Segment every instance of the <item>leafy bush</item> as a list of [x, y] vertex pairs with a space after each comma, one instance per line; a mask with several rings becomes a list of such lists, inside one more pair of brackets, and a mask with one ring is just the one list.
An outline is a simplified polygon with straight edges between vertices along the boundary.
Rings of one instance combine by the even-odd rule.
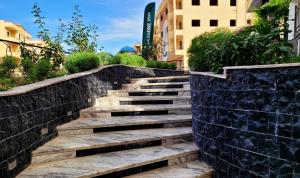
[[34, 65], [34, 64], [31, 58], [27, 57], [26, 58], [22, 58], [20, 63], [22, 68], [23, 74], [25, 77], [28, 77]]
[[65, 64], [65, 68], [67, 69], [69, 73], [76, 73], [84, 71], [86, 71], [99, 67], [100, 63], [99, 56], [98, 58], [97, 54], [90, 52], [75, 52], [77, 53], [73, 53], [68, 56]]
[[228, 43], [228, 41], [232, 38], [233, 34], [229, 31], [225, 29], [218, 29], [216, 30], [211, 32], [207, 32], [197, 37], [192, 40], [192, 43], [188, 51], [189, 55], [189, 65], [191, 70], [204, 71], [218, 70], [220, 66], [218, 65], [221, 65], [213, 62], [222, 62], [222, 56], [224, 55], [225, 51], [224, 49]]
[[110, 63], [108, 62], [111, 61], [113, 57], [113, 55], [109, 53], [105, 52], [100, 52], [102, 53], [98, 53], [98, 56], [100, 60], [100, 64], [102, 65], [106, 65]]
[[1, 75], [3, 75], [9, 77], [13, 76], [15, 70], [19, 65], [18, 59], [12, 56], [6, 56], [4, 57], [3, 57], [1, 62], [0, 65], [0, 71]]
[[292, 46], [287, 41], [278, 39], [278, 31], [274, 30], [268, 34], [261, 34], [255, 31], [255, 27], [248, 27], [238, 32], [234, 33], [222, 30], [219, 30], [204, 34], [193, 39], [191, 47], [189, 49], [189, 63], [191, 70], [200, 71], [211, 71], [220, 73], [224, 66], [252, 65], [269, 64], [288, 62], [288, 60], [292, 50]]
[[151, 61], [147, 61], [147, 63], [146, 67], [153, 68], [169, 69], [176, 70], [176, 64], [172, 63], [170, 64], [166, 62], [165, 62], [150, 60]]
[[33, 66], [31, 70], [29, 75], [29, 79], [32, 81], [39, 81], [44, 80], [48, 78], [50, 73], [51, 73], [50, 69], [52, 68], [52, 64], [51, 64], [50, 60], [46, 59], [41, 59], [38, 63]]
[[140, 56], [126, 53], [119, 53], [113, 57], [108, 63], [109, 64], [120, 64], [132, 66], [141, 67], [145, 67], [147, 62], [145, 59]]

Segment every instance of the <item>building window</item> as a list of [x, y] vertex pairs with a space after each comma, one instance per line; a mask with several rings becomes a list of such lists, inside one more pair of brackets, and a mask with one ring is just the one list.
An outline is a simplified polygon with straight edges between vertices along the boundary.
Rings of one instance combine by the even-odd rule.
[[200, 4], [200, 0], [192, 0], [192, 5], [195, 6], [199, 6]]
[[178, 4], [178, 9], [182, 9], [182, 3], [180, 1]]
[[161, 21], [163, 21], [163, 15], [161, 15]]
[[181, 31], [182, 29], [182, 22], [179, 22], [179, 27], [178, 27]]
[[210, 0], [210, 6], [218, 6], [218, 0]]
[[247, 21], [247, 25], [252, 25], [252, 23], [251, 19], [248, 19]]
[[7, 31], [6, 36], [9, 37], [10, 37], [10, 33], [11, 32]]
[[219, 26], [218, 25], [218, 20], [210, 20], [210, 26], [215, 27]]
[[183, 42], [181, 41], [179, 41], [179, 49], [182, 50], [183, 48]]
[[166, 13], [167, 16], [168, 14], [168, 10], [167, 8], [165, 13]]
[[236, 0], [230, 0], [230, 6], [236, 6]]
[[236, 20], [230, 20], [230, 26], [232, 27], [236, 26]]
[[161, 32], [161, 37], [163, 37], [163, 32]]
[[192, 27], [199, 27], [200, 25], [200, 20], [192, 20]]

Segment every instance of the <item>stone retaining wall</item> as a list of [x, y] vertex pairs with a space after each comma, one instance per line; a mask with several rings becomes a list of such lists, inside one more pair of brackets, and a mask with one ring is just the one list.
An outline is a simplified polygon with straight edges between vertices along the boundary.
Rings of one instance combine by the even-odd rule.
[[22, 86], [10, 91], [4, 92], [0, 92], [0, 178], [13, 177], [22, 170], [30, 163], [32, 151], [53, 138], [57, 136], [56, 126], [78, 118], [80, 110], [92, 106], [96, 98], [107, 95], [107, 90], [120, 89], [121, 85], [129, 82], [131, 78], [151, 77], [183, 75], [183, 72], [178, 71], [144, 68], [137, 68], [119, 65], [109, 66], [94, 70], [45, 81], [25, 86]]
[[190, 80], [191, 84], [193, 119], [193, 127], [196, 143], [200, 150], [200, 158], [214, 167], [216, 178], [254, 178], [258, 177], [279, 178], [300, 178], [300, 141], [300, 64], [284, 65], [256, 66], [225, 68], [225, 75], [215, 75], [207, 73], [202, 73], [192, 72]]

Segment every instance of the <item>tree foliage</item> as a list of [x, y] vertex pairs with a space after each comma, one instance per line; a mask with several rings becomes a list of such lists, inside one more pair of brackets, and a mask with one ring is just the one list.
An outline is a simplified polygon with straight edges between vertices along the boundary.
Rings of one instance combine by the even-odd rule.
[[78, 5], [76, 5], [73, 13], [71, 21], [68, 23], [67, 28], [67, 37], [65, 40], [66, 44], [70, 46], [71, 48], [70, 52], [78, 52], [91, 51], [95, 52], [97, 49], [97, 40], [98, 36], [97, 32], [98, 28], [96, 25], [85, 25], [83, 21], [83, 17], [80, 10]]

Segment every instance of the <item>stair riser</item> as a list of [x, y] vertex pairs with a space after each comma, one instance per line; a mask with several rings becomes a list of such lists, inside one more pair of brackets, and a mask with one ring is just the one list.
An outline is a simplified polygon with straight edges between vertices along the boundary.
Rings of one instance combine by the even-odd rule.
[[165, 83], [180, 82], [189, 82], [189, 78], [187, 77], [183, 78], [179, 78], [167, 79], [135, 79], [131, 80], [131, 83], [134, 84], [140, 84], [155, 83]]
[[147, 85], [131, 84], [126, 84], [122, 86], [123, 89], [128, 90], [145, 89], [185, 89], [189, 90], [190, 88], [190, 84], [186, 83], [188, 84], [165, 84], [151, 85]]
[[166, 92], [145, 92], [141, 91], [135, 92], [129, 92], [131, 93], [124, 91], [117, 92], [115, 91], [108, 91], [108, 96], [124, 97], [133, 96], [191, 96], [191, 95], [190, 91], [182, 91]]
[[191, 110], [191, 108], [178, 108], [180, 109], [175, 109], [157, 110], [139, 111], [130, 111], [112, 112], [105, 112], [89, 111], [85, 111], [80, 113], [80, 117], [83, 118], [95, 118], [119, 116], [127, 116], [146, 115], [158, 115], [165, 114], [184, 115], [188, 115], [192, 113]]
[[[101, 129], [101, 127], [94, 127], [96, 128], [91, 128], [81, 129], [77, 128], [73, 130], [58, 130], [58, 134], [61, 136], [75, 135], [79, 135], [88, 134], [94, 133], [94, 129], [102, 130]], [[170, 128], [183, 127], [187, 127], [192, 126], [192, 122], [182, 121], [184, 122], [176, 122], [160, 123], [156, 123], [156, 125], [158, 124], [162, 124], [162, 127], [158, 127], [161, 128]], [[132, 126], [132, 127], [136, 126], [137, 127], [142, 126], [140, 125], [126, 125], [128, 126]], [[148, 126], [145, 124], [143, 124], [143, 126]], [[148, 124], [150, 126], [154, 124]], [[103, 129], [106, 129], [110, 127], [107, 127]], [[135, 129], [130, 129], [133, 130]], [[153, 128], [152, 126], [151, 128]], [[140, 128], [136, 128], [138, 129]]]
[[[101, 178], [116, 177], [115, 174], [118, 177], [122, 176], [121, 177], [127, 176], [138, 173], [151, 170], [151, 169], [145, 170], [141, 169], [140, 167], [152, 164], [159, 163], [164, 161], [168, 161], [167, 162], [166, 166], [173, 166], [179, 164], [186, 163], [188, 159], [189, 160], [193, 160], [191, 161], [197, 160], [198, 155], [198, 151], [191, 151], [191, 152], [183, 154], [177, 155], [171, 158], [167, 158], [158, 160], [154, 160], [143, 163], [133, 165], [135, 166], [133, 167], [128, 167], [128, 169], [123, 170], [119, 170], [119, 172], [115, 171], [111, 172], [107, 172], [106, 174], [97, 175], [97, 174], [92, 176], [94, 177]], [[133, 168], [136, 168], [140, 170], [139, 172], [133, 171]], [[159, 168], [157, 167], [156, 167], [152, 169]], [[127, 170], [129, 171], [127, 172], [126, 170]]]
[[137, 100], [133, 100], [127, 99], [129, 100], [123, 99], [115, 99], [112, 97], [108, 98], [102, 99], [97, 100], [95, 106], [101, 106], [105, 107], [112, 106], [129, 105], [145, 105], [150, 104], [148, 105], [159, 104], [191, 104], [191, 99], [175, 99], [155, 100], [141, 100], [135, 99]]
[[174, 158], [169, 160], [165, 160], [152, 163], [149, 163], [145, 165], [141, 165], [136, 167], [125, 170], [120, 171], [107, 174], [99, 176], [96, 177], [99, 178], [109, 178], [124, 177], [141, 173], [164, 167], [171, 166], [175, 166], [179, 164], [183, 164], [189, 161], [186, 160], [190, 160], [194, 161], [197, 159], [197, 155], [199, 154], [191, 154], [193, 153], [183, 156]]
[[[139, 144], [147, 142], [156, 141], [161, 141], [159, 145], [168, 145], [179, 143], [185, 143], [189, 142], [193, 139], [193, 135], [192, 133], [190, 134], [183, 134], [179, 136], [173, 136], [161, 138], [152, 138], [140, 140], [136, 140], [128, 141], [124, 143], [116, 143], [109, 145], [107, 145], [104, 147], [90, 146], [80, 150], [66, 150], [62, 152], [58, 152], [40, 153], [37, 155], [33, 154], [32, 159], [32, 164], [37, 164], [68, 159], [75, 158], [77, 155], [76, 151], [82, 151], [86, 150], [87, 151], [93, 149], [105, 149], [105, 147], [111, 147], [109, 150], [111, 150], [111, 152], [116, 151], [113, 147], [117, 148], [124, 147], [124, 149], [118, 150], [117, 151], [132, 149], [140, 148], [142, 147], [136, 147], [132, 146], [133, 144], [138, 146]], [[89, 156], [91, 155], [87, 155], [85, 156]]]

